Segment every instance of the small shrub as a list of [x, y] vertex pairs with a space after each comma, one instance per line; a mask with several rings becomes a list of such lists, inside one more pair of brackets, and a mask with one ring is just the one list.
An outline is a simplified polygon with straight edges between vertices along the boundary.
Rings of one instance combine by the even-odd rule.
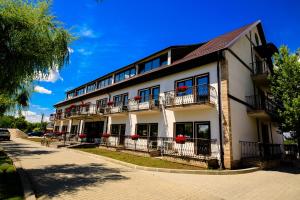
[[0, 165], [0, 169], [3, 171], [6, 171], [11, 165], [7, 163], [2, 163], [4, 164]]
[[16, 172], [16, 168], [12, 165], [10, 165], [6, 170], [7, 175], [8, 174], [15, 173]]

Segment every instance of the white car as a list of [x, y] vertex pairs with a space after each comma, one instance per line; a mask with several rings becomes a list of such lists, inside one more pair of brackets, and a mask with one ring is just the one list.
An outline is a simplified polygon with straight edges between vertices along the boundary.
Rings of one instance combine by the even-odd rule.
[[8, 129], [4, 128], [0, 128], [0, 139], [5, 140], [10, 140], [10, 131], [9, 133]]

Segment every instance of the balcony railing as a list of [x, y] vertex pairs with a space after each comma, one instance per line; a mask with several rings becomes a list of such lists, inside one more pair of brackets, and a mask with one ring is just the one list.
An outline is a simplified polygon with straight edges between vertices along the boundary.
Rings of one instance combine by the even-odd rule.
[[130, 99], [128, 105], [128, 111], [138, 111], [147, 110], [158, 109], [160, 106], [160, 97], [154, 97], [151, 95], [147, 96], [142, 97], [140, 100], [133, 99]]
[[268, 159], [272, 159], [281, 158], [282, 152], [281, 145], [279, 144], [273, 144], [257, 142], [241, 141], [240, 140], [241, 150], [241, 158], [253, 158]]
[[262, 60], [258, 61], [251, 63], [252, 68], [253, 72], [253, 75], [263, 75], [263, 74], [267, 75], [271, 72], [270, 71], [269, 65], [268, 65], [266, 60]]
[[276, 116], [276, 110], [278, 107], [278, 105], [272, 100], [269, 97], [265, 96], [257, 95], [253, 95], [251, 96], [246, 96], [246, 102], [252, 107], [247, 107], [248, 111], [263, 110], [265, 111], [272, 116]]
[[119, 138], [118, 136], [112, 136], [107, 139], [102, 139], [101, 145], [106, 146], [112, 147], [116, 147], [123, 144], [124, 149], [146, 152], [159, 151], [162, 156], [168, 156], [184, 158], [204, 159], [208, 157], [212, 158], [216, 158], [219, 152], [219, 148], [216, 139], [191, 138], [187, 139], [186, 144], [178, 144], [175, 142], [175, 138], [171, 137], [149, 137], [143, 136], [139, 137], [139, 139], [135, 141], [131, 139], [131, 136], [123, 136], [123, 138]]
[[126, 104], [121, 103], [123, 102], [115, 102], [114, 105], [108, 105], [105, 107], [101, 107], [97, 110], [102, 114], [109, 114], [124, 113], [128, 111], [128, 105]]
[[52, 121], [54, 121], [56, 118], [56, 114], [50, 114], [49, 120]]
[[213, 87], [209, 85], [205, 84], [203, 85], [198, 85], [190, 87], [189, 87], [184, 91], [178, 91], [176, 90], [165, 92], [164, 99], [164, 106], [167, 107], [179, 106], [193, 104], [203, 104], [207, 103], [216, 104], [217, 100], [217, 93], [214, 87]]
[[65, 117], [70, 117], [82, 115], [93, 115], [97, 114], [97, 108], [95, 104], [88, 104], [84, 105], [78, 105], [73, 108], [69, 111], [65, 111]]

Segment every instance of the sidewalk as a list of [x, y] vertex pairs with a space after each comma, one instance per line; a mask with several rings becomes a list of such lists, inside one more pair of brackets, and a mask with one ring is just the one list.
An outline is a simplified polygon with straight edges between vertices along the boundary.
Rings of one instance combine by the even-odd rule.
[[95, 156], [88, 156], [71, 150], [49, 148], [41, 147], [40, 144], [17, 138], [12, 142], [0, 142], [2, 146], [21, 161], [23, 167], [31, 177], [33, 185], [39, 199], [126, 199], [141, 199], [145, 200], [150, 199], [157, 199], [159, 200], [170, 199], [174, 200], [179, 199], [295, 199], [299, 198], [300, 190], [300, 178], [299, 171], [260, 171], [248, 174], [226, 176], [210, 175], [174, 174], [159, 172], [152, 172], [137, 170], [113, 163]]

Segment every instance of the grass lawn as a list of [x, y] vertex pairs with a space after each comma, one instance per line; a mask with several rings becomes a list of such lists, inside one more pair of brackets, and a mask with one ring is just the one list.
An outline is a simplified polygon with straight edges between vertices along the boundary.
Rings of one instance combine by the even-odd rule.
[[1, 147], [0, 148], [0, 199], [21, 200], [23, 199], [22, 188], [19, 175], [18, 175], [11, 159], [6, 155]]
[[203, 169], [198, 167], [177, 163], [172, 162], [155, 158], [139, 156], [126, 153], [122, 152], [117, 152], [103, 149], [95, 148], [88, 148], [84, 149], [80, 149], [78, 150], [99, 155], [104, 156], [118, 160], [137, 165], [148, 167], [162, 168], [177, 169], [181, 169], [196, 170]]

